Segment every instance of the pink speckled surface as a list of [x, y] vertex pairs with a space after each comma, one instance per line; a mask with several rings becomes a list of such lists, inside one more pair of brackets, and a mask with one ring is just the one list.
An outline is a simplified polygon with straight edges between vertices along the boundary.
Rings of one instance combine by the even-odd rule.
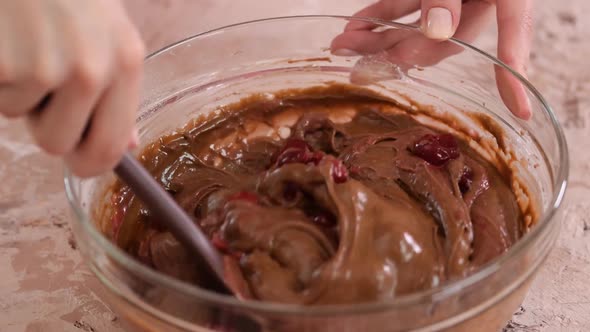
[[[68, 207], [63, 191], [60, 162], [43, 155], [31, 142], [22, 123], [0, 119], [0, 259], [0, 332], [23, 331], [63, 332], [97, 331], [122, 331], [117, 318], [94, 293], [102, 291], [102, 286], [83, 263], [71, 238], [68, 223]], [[557, 246], [540, 272], [520, 312], [516, 313], [506, 331], [590, 331], [590, 208], [590, 153], [587, 148], [590, 113], [584, 111], [590, 104], [590, 43], [587, 35], [590, 31], [590, 2], [583, 0], [556, 1], [552, 0], [537, 0], [534, 56], [529, 69], [530, 79], [548, 99], [564, 126], [572, 154], [570, 184], [565, 206], [565, 219]], [[150, 50], [154, 50], [175, 40], [203, 30], [235, 22], [262, 17], [318, 13], [349, 14], [371, 1], [363, 0], [239, 0], [126, 0], [131, 15], [140, 28]], [[495, 41], [495, 29], [490, 29], [475, 44], [493, 52]]]

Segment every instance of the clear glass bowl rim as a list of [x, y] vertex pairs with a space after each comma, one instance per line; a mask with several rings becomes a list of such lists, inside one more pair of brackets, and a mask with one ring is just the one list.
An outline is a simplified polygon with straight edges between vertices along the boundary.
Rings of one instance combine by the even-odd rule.
[[[351, 305], [328, 305], [308, 307], [287, 304], [269, 303], [258, 301], [240, 301], [233, 297], [215, 293], [181, 281], [158, 272], [144, 265], [120, 249], [104, 236], [94, 225], [89, 215], [83, 210], [74, 189], [75, 178], [67, 166], [64, 172], [65, 192], [70, 205], [82, 227], [90, 236], [91, 240], [96, 241], [109, 257], [128, 270], [153, 283], [212, 304], [231, 308], [279, 314], [299, 314], [316, 316], [322, 315], [357, 314], [365, 312], [375, 312], [400, 308], [423, 303], [424, 300], [433, 301], [454, 295], [488, 277], [498, 270], [506, 262], [524, 254], [525, 250], [537, 239], [545, 234], [564, 197], [569, 173], [569, 157], [565, 135], [551, 107], [535, 87], [524, 77], [495, 57], [467, 43], [451, 37], [449, 41], [461, 46], [465, 51], [469, 51], [506, 70], [519, 80], [540, 103], [550, 119], [550, 124], [557, 134], [559, 153], [559, 166], [554, 178], [554, 193], [548, 208], [541, 216], [536, 226], [505, 253], [482, 267], [476, 272], [465, 278], [443, 284], [437, 287], [419, 292], [397, 297], [391, 300]], [[419, 32], [419, 27], [380, 19], [355, 17], [340, 15], [296, 15], [259, 19], [228, 25], [197, 34], [174, 43], [154, 52], [146, 57], [146, 62], [170, 50], [196, 39], [229, 29], [234, 29], [260, 23], [275, 22], [285, 22], [291, 20], [331, 20], [362, 21], [381, 26]], [[119, 292], [111, 285], [107, 285], [112, 291]], [[520, 283], [526, 278], [519, 278]]]

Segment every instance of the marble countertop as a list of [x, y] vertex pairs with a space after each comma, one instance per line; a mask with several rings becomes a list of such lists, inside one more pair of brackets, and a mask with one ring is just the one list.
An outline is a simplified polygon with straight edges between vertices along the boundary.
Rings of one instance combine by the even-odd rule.
[[[0, 119], [0, 332], [23, 331], [36, 332], [122, 331], [117, 318], [96, 295], [103, 287], [81, 259], [69, 229], [69, 209], [63, 192], [61, 162], [48, 157], [32, 144], [22, 122]], [[584, 38], [590, 30], [590, 2], [583, 0], [556, 1], [552, 0], [536, 0], [535, 46], [529, 71], [530, 80], [546, 97], [555, 110], [565, 130], [572, 155], [569, 189], [563, 209], [565, 216], [557, 246], [539, 273], [521, 309], [515, 315], [504, 331], [590, 331], [590, 287], [586, 283], [590, 278], [590, 180], [590, 151], [586, 148], [590, 137], [590, 112], [584, 113], [590, 106], [590, 40]], [[150, 50], [154, 50], [175, 40], [220, 25], [256, 18], [311, 13], [349, 14], [371, 1], [363, 0], [302, 0], [294, 2], [283, 0], [246, 0], [242, 1], [216, 0], [127, 0], [126, 4], [134, 20], [140, 28]], [[495, 29], [490, 29], [475, 44], [493, 53], [495, 45]]]

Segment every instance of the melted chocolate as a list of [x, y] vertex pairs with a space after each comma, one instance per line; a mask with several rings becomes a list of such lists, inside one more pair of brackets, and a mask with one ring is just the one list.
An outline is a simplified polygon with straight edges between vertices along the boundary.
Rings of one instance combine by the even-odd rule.
[[[521, 235], [522, 216], [510, 187], [497, 170], [460, 140], [422, 125], [393, 103], [350, 89], [333, 87], [288, 94], [273, 100], [255, 97], [150, 145], [141, 155], [141, 161], [210, 237], [215, 245], [226, 255], [232, 282], [240, 285], [244, 297], [268, 301], [309, 305], [369, 302], [428, 289], [448, 280], [462, 277], [506, 251]], [[117, 244], [157, 270], [189, 282], [199, 283], [198, 268], [181, 246], [166, 230], [166, 221], [155, 220], [124, 185], [116, 184], [113, 199], [112, 234]]]

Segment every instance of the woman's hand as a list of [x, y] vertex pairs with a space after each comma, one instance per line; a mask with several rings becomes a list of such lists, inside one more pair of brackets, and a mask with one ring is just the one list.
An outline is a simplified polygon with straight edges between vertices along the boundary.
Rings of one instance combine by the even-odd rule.
[[74, 173], [80, 176], [91, 176], [112, 169], [126, 150], [137, 141], [134, 128], [144, 53], [144, 45], [119, 0], [0, 0], [0, 38], [2, 45], [0, 49], [0, 113], [8, 117], [27, 117], [33, 137], [44, 151], [64, 157]]
[[[441, 43], [440, 41], [453, 37], [469, 42], [473, 41], [485, 27], [494, 12], [496, 6], [496, 18], [498, 25], [498, 58], [524, 76], [529, 58], [532, 28], [532, 0], [382, 0], [354, 14], [358, 17], [370, 17], [388, 20], [394, 20], [420, 10], [422, 14], [419, 23], [424, 36], [393, 29], [381, 32], [373, 31], [374, 26], [366, 22], [354, 21], [346, 26], [344, 33], [335, 38], [331, 47], [333, 53], [337, 55], [346, 55], [369, 54], [385, 50], [392, 58], [425, 66], [432, 65], [461, 50], [452, 43]], [[505, 103], [514, 114], [527, 120], [531, 115], [531, 107], [525, 89], [520, 82], [507, 71], [496, 67], [496, 72], [499, 91]]]

